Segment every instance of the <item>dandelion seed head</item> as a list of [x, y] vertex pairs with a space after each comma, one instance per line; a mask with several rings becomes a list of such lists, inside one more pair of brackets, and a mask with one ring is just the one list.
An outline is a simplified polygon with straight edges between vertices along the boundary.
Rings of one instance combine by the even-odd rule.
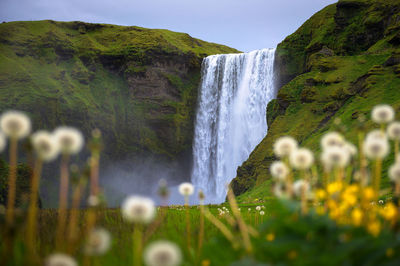
[[389, 168], [389, 178], [394, 182], [398, 184], [400, 184], [400, 164], [398, 163], [397, 163], [393, 165]]
[[91, 194], [88, 198], [87, 202], [90, 207], [95, 207], [99, 205], [100, 204], [100, 200], [98, 196], [92, 195]]
[[294, 138], [287, 136], [279, 138], [276, 142], [275, 142], [273, 147], [275, 155], [278, 157], [283, 158], [281, 157], [289, 156], [293, 151], [297, 149], [298, 145], [296, 140]]
[[275, 180], [282, 182], [285, 181], [286, 178], [289, 173], [289, 169], [288, 168], [283, 162], [279, 161], [276, 161], [271, 164], [270, 169], [271, 174]]
[[273, 192], [275, 196], [279, 198], [284, 199], [288, 198], [289, 196], [286, 190], [284, 183], [277, 183], [273, 188]]
[[309, 182], [306, 181], [302, 179], [299, 179], [293, 183], [293, 191], [296, 196], [301, 196], [303, 192], [307, 195], [308, 194], [310, 190], [310, 186]]
[[357, 156], [358, 151], [355, 145], [349, 142], [345, 142], [344, 146], [342, 147], [348, 152], [351, 157], [355, 156], [356, 154]]
[[55, 139], [53, 135], [46, 131], [38, 131], [32, 135], [31, 139], [32, 145], [37, 155], [41, 160], [46, 161], [51, 161], [55, 159], [58, 155], [59, 153], [59, 146]]
[[260, 206], [256, 206], [256, 210], [259, 211], [261, 210], [261, 207]]
[[377, 138], [367, 138], [364, 143], [364, 147], [363, 145], [365, 155], [370, 159], [382, 159], [388, 155], [389, 151], [389, 145], [387, 139]]
[[155, 213], [155, 208], [153, 200], [149, 198], [138, 196], [131, 196], [126, 199], [122, 205], [122, 214], [123, 218], [130, 222], [141, 223], [147, 224], [154, 219]]
[[309, 149], [304, 148], [300, 148], [292, 152], [289, 157], [290, 163], [295, 169], [301, 170], [305, 170], [310, 168], [314, 162], [314, 157], [312, 153]]
[[395, 113], [394, 112], [393, 108], [391, 106], [383, 104], [384, 105], [378, 105], [373, 108], [371, 116], [373, 121], [379, 124], [382, 124], [391, 122], [394, 118]]
[[265, 213], [264, 211], [260, 211], [260, 215], [262, 216], [266, 214]]
[[9, 137], [17, 139], [20, 139], [25, 137], [29, 135], [31, 131], [31, 122], [27, 115], [25, 113], [17, 111], [8, 111], [4, 113], [3, 113], [0, 118], [0, 127], [3, 133]]
[[111, 241], [111, 237], [109, 232], [106, 230], [102, 228], [97, 228], [92, 230], [89, 234], [85, 244], [84, 251], [86, 254], [91, 255], [101, 255], [107, 252], [110, 246]]
[[333, 167], [343, 167], [347, 166], [350, 160], [350, 154], [347, 149], [343, 147], [335, 146], [331, 146], [331, 147], [324, 149], [324, 150], [321, 156], [321, 160], [323, 163], [326, 169], [330, 169]]
[[400, 122], [396, 122], [398, 121], [390, 123], [387, 129], [387, 134], [390, 139], [395, 140], [400, 140]]
[[193, 194], [194, 192], [194, 187], [191, 183], [187, 182], [185, 182], [180, 184], [178, 189], [180, 194], [183, 196], [189, 196]]
[[146, 265], [151, 266], [175, 266], [180, 264], [182, 257], [181, 252], [178, 246], [172, 242], [166, 241], [158, 241], [152, 243], [145, 249], [144, 254], [144, 260]]
[[78, 265], [74, 258], [68, 255], [60, 253], [56, 253], [47, 257], [44, 264], [46, 266], [76, 266]]
[[324, 149], [334, 146], [341, 146], [345, 143], [345, 139], [344, 138], [340, 133], [336, 132], [329, 132], [322, 137], [321, 142], [321, 147]]
[[79, 152], [82, 148], [84, 143], [84, 141], [82, 133], [78, 130], [74, 128], [70, 127], [64, 127], [64, 126], [56, 129], [54, 133], [56, 140], [58, 143], [60, 147], [61, 152], [64, 154], [75, 154]]
[[367, 134], [366, 139], [367, 140], [374, 139], [378, 139], [387, 140], [387, 137], [385, 133], [380, 130], [379, 130], [376, 129], [371, 131]]

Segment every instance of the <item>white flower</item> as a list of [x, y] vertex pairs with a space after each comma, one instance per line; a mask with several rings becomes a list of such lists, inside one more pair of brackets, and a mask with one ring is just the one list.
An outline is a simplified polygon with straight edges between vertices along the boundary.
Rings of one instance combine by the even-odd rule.
[[334, 146], [341, 146], [344, 144], [345, 140], [343, 136], [340, 133], [336, 132], [329, 132], [322, 137], [321, 142], [321, 147], [324, 149]]
[[153, 243], [152, 243], [145, 249], [144, 254], [144, 261], [147, 266], [175, 266], [180, 264], [182, 257], [181, 252], [178, 246], [172, 242], [166, 241], [158, 241]]
[[0, 132], [0, 151], [1, 153], [4, 149], [6, 145], [6, 138], [4, 134]]
[[332, 146], [330, 147], [325, 149], [322, 154], [321, 156], [321, 160], [326, 168], [330, 169], [333, 167], [346, 167], [350, 160], [350, 155], [348, 151], [343, 147], [336, 146]]
[[305, 148], [301, 148], [292, 152], [289, 157], [290, 163], [295, 169], [301, 170], [305, 170], [311, 167], [314, 161], [314, 157], [311, 151]]
[[184, 182], [179, 185], [179, 193], [184, 196], [189, 196], [193, 194], [194, 192], [194, 186], [190, 183], [188, 182]]
[[46, 161], [50, 161], [55, 159], [59, 153], [59, 147], [53, 135], [46, 131], [40, 130], [42, 131], [38, 131], [32, 135], [31, 139], [32, 145], [37, 155], [41, 160]]
[[260, 205], [259, 207], [258, 205], [256, 208], [257, 211], [260, 211], [261, 209]]
[[64, 254], [59, 253], [55, 253], [46, 258], [45, 262], [45, 266], [76, 266], [78, 265], [76, 261], [71, 256]]
[[4, 113], [3, 113], [0, 118], [0, 127], [3, 133], [9, 137], [19, 139], [23, 138], [29, 135], [29, 134], [31, 130], [31, 122], [27, 115], [21, 112], [17, 111], [8, 111]]
[[367, 134], [366, 139], [366, 140], [375, 139], [380, 139], [387, 140], [387, 137], [385, 133], [380, 130], [379, 130], [376, 129], [371, 131]]
[[347, 149], [347, 151], [351, 157], [355, 156], [357, 153], [358, 152], [356, 146], [353, 144], [349, 142], [345, 142], [345, 143], [343, 147], [346, 151]]
[[57, 141], [60, 147], [61, 152], [64, 154], [75, 154], [79, 152], [82, 148], [84, 143], [84, 140], [81, 132], [78, 130], [74, 128], [70, 127], [60, 127], [55, 130], [54, 134]]
[[251, 210], [251, 208], [248, 208], [249, 213]]
[[372, 120], [377, 123], [380, 124], [387, 123], [391, 122], [394, 118], [394, 111], [392, 107], [388, 105], [378, 105], [374, 107], [372, 111]]
[[262, 216], [266, 213], [264, 211], [260, 211], [260, 215]]
[[288, 194], [283, 183], [277, 183], [273, 188], [273, 192], [275, 196], [279, 198], [284, 199], [288, 198]]
[[309, 193], [310, 189], [310, 184], [306, 181], [302, 179], [298, 180], [293, 183], [293, 191], [296, 196], [301, 196], [303, 192], [307, 195]]
[[126, 199], [122, 205], [122, 214], [123, 218], [130, 222], [141, 223], [148, 223], [154, 219], [155, 213], [155, 208], [153, 200], [149, 198], [137, 196], [131, 196]]
[[95, 207], [99, 205], [100, 204], [100, 200], [98, 196], [92, 195], [91, 194], [88, 198], [87, 202], [90, 207]]
[[271, 164], [270, 169], [271, 174], [276, 180], [281, 181], [285, 181], [286, 178], [289, 173], [289, 169], [288, 168], [283, 162], [279, 161], [276, 161]]
[[393, 165], [389, 168], [389, 177], [392, 181], [396, 183], [400, 183], [400, 164], [397, 163]]
[[366, 156], [370, 159], [381, 159], [385, 157], [386, 157], [389, 152], [389, 145], [387, 139], [377, 138], [367, 138], [364, 143], [364, 152]]
[[275, 155], [278, 157], [282, 158], [283, 157], [288, 156], [295, 150], [296, 150], [298, 145], [296, 140], [294, 138], [287, 136], [279, 138], [276, 142], [275, 142], [273, 147]]
[[387, 135], [388, 135], [390, 139], [395, 140], [400, 140], [400, 122], [395, 121], [395, 122], [390, 123], [387, 129]]
[[98, 229], [93, 229], [89, 234], [88, 238], [86, 241], [84, 250], [86, 254], [91, 255], [101, 255], [108, 251], [109, 247], [110, 247], [111, 239], [110, 233], [106, 230], [102, 228], [96, 228]]

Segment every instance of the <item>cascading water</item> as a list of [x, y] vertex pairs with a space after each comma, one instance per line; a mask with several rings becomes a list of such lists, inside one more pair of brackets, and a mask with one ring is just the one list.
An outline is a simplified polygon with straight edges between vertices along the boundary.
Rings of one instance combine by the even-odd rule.
[[251, 152], [267, 133], [266, 112], [267, 103], [275, 97], [275, 92], [273, 84], [273, 66], [275, 49], [264, 49], [247, 53], [215, 55], [209, 56], [203, 60], [201, 85], [199, 90], [198, 107], [196, 118], [193, 152], [194, 159], [192, 177], [192, 182], [198, 189], [202, 189], [210, 203], [218, 203], [224, 201], [226, 194], [226, 184], [236, 176], [236, 170], [248, 157]]

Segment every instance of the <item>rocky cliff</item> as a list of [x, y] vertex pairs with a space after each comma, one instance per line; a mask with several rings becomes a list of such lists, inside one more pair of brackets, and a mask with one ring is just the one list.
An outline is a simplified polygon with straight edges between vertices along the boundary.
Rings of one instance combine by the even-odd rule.
[[[267, 116], [269, 127], [268, 134], [252, 153], [249, 158], [237, 171], [237, 176], [232, 182], [236, 195], [249, 191], [241, 198], [262, 197], [268, 195], [269, 165], [275, 159], [272, 150], [273, 142], [281, 135], [291, 135], [298, 139], [302, 145], [317, 150], [320, 136], [329, 129], [344, 130], [347, 137], [356, 142], [355, 129], [359, 115], [368, 115], [374, 105], [381, 103], [391, 104], [399, 114], [400, 105], [400, 2], [396, 0], [342, 0], [335, 4], [328, 6], [310, 18], [295, 32], [278, 45], [276, 52], [275, 70], [279, 91], [276, 99], [268, 105]], [[334, 120], [342, 122], [335, 125]], [[260, 185], [253, 189], [255, 184]]]

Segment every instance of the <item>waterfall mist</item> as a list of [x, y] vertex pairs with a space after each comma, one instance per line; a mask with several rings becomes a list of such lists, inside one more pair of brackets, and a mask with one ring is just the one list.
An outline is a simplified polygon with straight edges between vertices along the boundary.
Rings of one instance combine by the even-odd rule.
[[248, 157], [251, 152], [267, 133], [266, 112], [267, 103], [275, 97], [275, 92], [273, 84], [273, 66], [275, 49], [263, 49], [248, 53], [213, 55], [204, 59], [202, 66], [202, 78], [199, 91], [193, 147], [193, 169], [191, 179], [196, 188], [204, 190], [208, 203], [219, 203], [225, 200], [226, 186], [236, 175], [236, 170]]

